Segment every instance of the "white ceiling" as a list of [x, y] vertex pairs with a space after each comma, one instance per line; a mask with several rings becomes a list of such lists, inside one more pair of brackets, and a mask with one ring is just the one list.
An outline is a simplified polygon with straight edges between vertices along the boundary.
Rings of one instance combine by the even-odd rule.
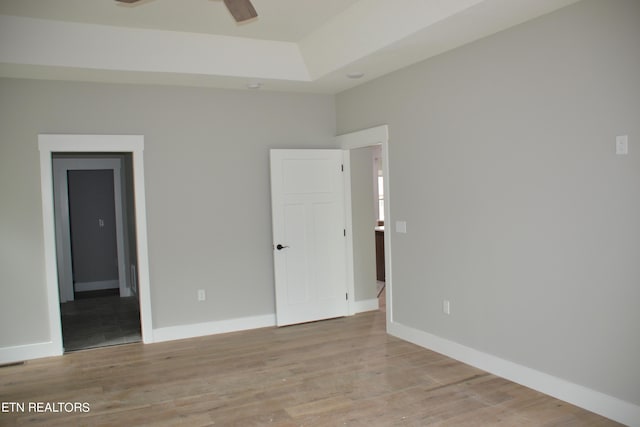
[[[105, 81], [219, 87], [244, 89], [248, 83], [260, 82], [263, 90], [275, 90], [336, 93], [398, 69], [558, 9], [579, 0], [252, 0], [259, 15], [257, 19], [241, 24], [235, 23], [221, 0], [144, 0], [134, 5], [127, 5], [111, 0], [0, 0], [0, 76], [91, 81]], [[361, 79], [349, 79], [346, 74], [359, 71], [365, 74]]]

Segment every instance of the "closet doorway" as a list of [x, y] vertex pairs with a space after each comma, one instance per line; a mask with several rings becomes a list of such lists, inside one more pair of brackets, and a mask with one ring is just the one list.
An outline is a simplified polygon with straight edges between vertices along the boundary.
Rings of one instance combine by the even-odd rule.
[[50, 341], [37, 350], [26, 355], [25, 358], [31, 358], [60, 355], [64, 353], [61, 322], [60, 303], [65, 302], [62, 298], [58, 278], [58, 252], [56, 246], [56, 223], [54, 205], [54, 186], [53, 159], [54, 155], [68, 155], [80, 153], [92, 156], [100, 154], [129, 154], [131, 164], [131, 185], [134, 190], [132, 196], [133, 200], [128, 211], [129, 215], [133, 214], [129, 224], [133, 230], [130, 238], [135, 240], [136, 281], [135, 286], [138, 295], [141, 338], [144, 343], [153, 342], [147, 236], [144, 167], [144, 135], [96, 135], [74, 134], [40, 134], [37, 139], [40, 156], [41, 186], [42, 196], [44, 248], [47, 296], [48, 302], [48, 321]]
[[137, 291], [136, 248], [133, 205], [132, 164], [131, 153], [53, 153], [54, 212], [56, 228], [56, 246], [63, 345], [65, 352], [141, 341], [140, 311]]

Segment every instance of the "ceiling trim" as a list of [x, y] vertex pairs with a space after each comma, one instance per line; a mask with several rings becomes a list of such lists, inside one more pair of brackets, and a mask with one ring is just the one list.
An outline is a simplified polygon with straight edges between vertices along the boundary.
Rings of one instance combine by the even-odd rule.
[[59, 66], [90, 69], [211, 75], [301, 81], [309, 81], [309, 74], [296, 43], [204, 34], [129, 28], [66, 22], [0, 15], [0, 62], [12, 64], [27, 64], [41, 66]]
[[391, 1], [383, 0], [381, 1], [362, 1], [349, 8], [300, 41], [300, 47], [313, 79], [321, 77], [354, 61], [370, 55], [415, 33], [430, 27], [438, 22], [452, 17], [474, 5], [487, 0], [449, 0], [445, 2], [437, 0]]
[[[62, 80], [103, 81], [233, 88], [244, 89], [250, 83], [260, 83], [263, 90], [295, 91], [325, 93], [337, 93], [391, 72], [535, 18], [581, 0], [406, 0], [391, 2], [387, 0], [360, 0], [326, 22], [298, 43], [198, 33], [124, 27], [0, 15], [0, 77], [48, 78]], [[361, 79], [348, 79], [347, 74], [356, 72], [365, 74]]]

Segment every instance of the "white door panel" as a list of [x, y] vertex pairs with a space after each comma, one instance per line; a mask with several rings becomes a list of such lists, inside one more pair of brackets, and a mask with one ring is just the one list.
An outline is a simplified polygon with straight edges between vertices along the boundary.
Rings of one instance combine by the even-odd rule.
[[[344, 188], [341, 150], [271, 150], [272, 201], [277, 324], [280, 326], [342, 316], [348, 313], [346, 297], [346, 241], [344, 235], [345, 218], [344, 199]], [[285, 246], [278, 251], [277, 245]]]

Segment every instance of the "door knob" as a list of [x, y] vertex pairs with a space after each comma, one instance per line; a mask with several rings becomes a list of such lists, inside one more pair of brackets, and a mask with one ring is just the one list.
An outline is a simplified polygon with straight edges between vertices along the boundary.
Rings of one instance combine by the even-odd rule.
[[289, 246], [284, 246], [280, 244], [279, 243], [276, 247], [276, 249], [280, 251], [281, 250], [285, 248], [289, 248]]

